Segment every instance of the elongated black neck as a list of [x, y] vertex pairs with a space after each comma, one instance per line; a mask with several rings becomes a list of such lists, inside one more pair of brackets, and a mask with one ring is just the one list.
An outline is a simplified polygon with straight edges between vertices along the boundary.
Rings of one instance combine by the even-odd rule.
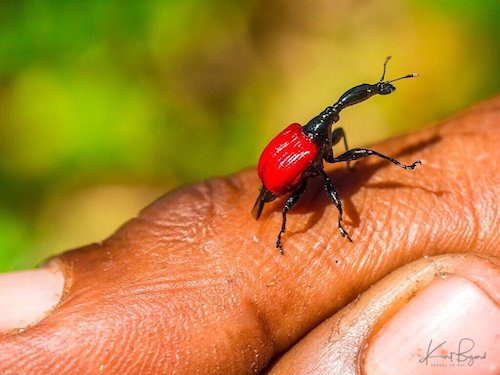
[[[339, 115], [342, 110], [347, 107], [364, 101], [376, 94], [387, 94], [396, 89], [393, 86], [385, 82], [380, 82], [376, 84], [361, 84], [350, 89], [343, 94], [336, 103], [328, 107], [317, 116], [308, 122], [303, 128], [305, 134], [312, 138], [323, 137], [323, 139], [328, 138], [331, 131], [331, 126], [339, 120]], [[388, 93], [382, 91], [384, 88]]]

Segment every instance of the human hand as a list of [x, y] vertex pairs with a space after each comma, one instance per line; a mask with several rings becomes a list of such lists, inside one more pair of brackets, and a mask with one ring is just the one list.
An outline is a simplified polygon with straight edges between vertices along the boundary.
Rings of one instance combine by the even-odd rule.
[[[309, 371], [345, 374], [362, 372], [427, 373], [444, 370], [419, 361], [424, 358], [431, 338], [434, 342], [451, 341], [472, 334], [476, 345], [471, 354], [487, 354], [486, 359], [476, 358], [470, 370], [477, 374], [483, 370], [498, 371], [500, 312], [499, 236], [498, 203], [499, 189], [500, 97], [486, 102], [439, 126], [384, 142], [372, 148], [408, 163], [420, 158], [424, 164], [411, 173], [372, 157], [358, 164], [354, 172], [346, 171], [344, 164], [326, 167], [339, 192], [344, 206], [344, 223], [354, 242], [350, 243], [341, 237], [336, 226], [337, 211], [323, 192], [320, 182], [312, 182], [302, 201], [288, 216], [288, 230], [283, 238], [284, 256], [273, 246], [281, 223], [281, 199], [268, 204], [259, 222], [252, 219], [250, 212], [260, 184], [254, 169], [178, 189], [149, 206], [106, 241], [64, 253], [53, 260], [47, 269], [0, 276], [0, 331], [0, 373], [198, 373], [236, 373], [259, 372], [274, 360], [270, 373], [301, 373]], [[431, 358], [431, 363], [457, 363], [457, 359]]]

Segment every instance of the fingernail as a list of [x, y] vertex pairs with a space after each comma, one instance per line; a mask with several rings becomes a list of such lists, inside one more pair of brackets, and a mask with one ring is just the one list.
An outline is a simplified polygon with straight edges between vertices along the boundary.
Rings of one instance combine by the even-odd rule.
[[58, 303], [62, 297], [64, 285], [64, 277], [58, 262], [52, 261], [40, 269], [0, 274], [0, 332], [7, 332], [12, 330], [25, 328], [43, 319]]
[[403, 307], [380, 329], [370, 341], [366, 350], [364, 365], [367, 374], [449, 374], [459, 370], [459, 374], [498, 374], [500, 370], [500, 308], [485, 292], [472, 282], [459, 276], [448, 276], [447, 278], [434, 280]]

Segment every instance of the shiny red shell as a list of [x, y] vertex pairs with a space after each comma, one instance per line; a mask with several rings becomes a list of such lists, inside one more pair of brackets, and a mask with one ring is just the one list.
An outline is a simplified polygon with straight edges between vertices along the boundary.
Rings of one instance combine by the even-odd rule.
[[301, 125], [296, 123], [290, 125], [275, 137], [264, 150], [259, 160], [258, 167], [258, 174], [265, 188], [275, 195], [279, 195], [293, 190], [300, 185], [305, 173], [317, 158], [319, 150], [315, 143], [303, 133]]

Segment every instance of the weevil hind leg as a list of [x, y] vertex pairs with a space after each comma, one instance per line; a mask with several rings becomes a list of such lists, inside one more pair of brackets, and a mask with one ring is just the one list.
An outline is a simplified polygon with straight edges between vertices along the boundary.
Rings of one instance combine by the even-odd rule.
[[291, 194], [287, 199], [283, 207], [282, 212], [282, 224], [281, 229], [278, 235], [276, 243], [276, 249], [277, 247], [280, 251], [281, 256], [284, 254], [281, 241], [281, 237], [286, 230], [286, 216], [289, 210], [295, 206], [298, 202], [302, 196], [305, 190], [307, 184], [305, 179], [298, 189]]

